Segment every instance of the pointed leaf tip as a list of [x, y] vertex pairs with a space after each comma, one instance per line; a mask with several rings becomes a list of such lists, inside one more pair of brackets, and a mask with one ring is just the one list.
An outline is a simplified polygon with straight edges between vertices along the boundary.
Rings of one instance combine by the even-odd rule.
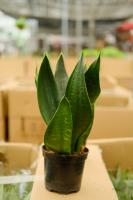
[[80, 62], [83, 62], [84, 57], [83, 52], [82, 50], [80, 58]]
[[57, 85], [59, 93], [59, 97], [62, 98], [64, 96], [65, 92], [68, 79], [67, 73], [65, 68], [64, 59], [62, 54], [61, 53], [59, 57], [56, 65], [55, 78]]
[[53, 116], [57, 108], [59, 103], [59, 99], [57, 86], [50, 66], [49, 60], [46, 54], [45, 54], [44, 58], [41, 64], [38, 76], [37, 92], [38, 102], [40, 110], [41, 113], [43, 118], [47, 124], [48, 124], [51, 119]]
[[95, 102], [99, 95], [101, 91], [100, 86], [99, 74], [100, 68], [100, 54], [99, 57], [93, 62], [85, 73], [85, 79], [88, 93], [91, 103], [95, 103]]
[[82, 57], [81, 57], [72, 74], [69, 79], [67, 86], [66, 93], [66, 95], [70, 103], [71, 108], [72, 112], [73, 124], [72, 145], [72, 151], [75, 151], [77, 139], [78, 139], [80, 135], [84, 133], [90, 124], [92, 120], [92, 113], [91, 106], [88, 95], [86, 87], [84, 71], [82, 59]]

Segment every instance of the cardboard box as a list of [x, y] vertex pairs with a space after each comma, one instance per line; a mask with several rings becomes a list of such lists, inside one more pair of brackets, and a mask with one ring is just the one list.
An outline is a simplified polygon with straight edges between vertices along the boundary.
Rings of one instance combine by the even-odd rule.
[[38, 104], [37, 100], [36, 93], [35, 89], [29, 88], [29, 87], [21, 89], [20, 87], [17, 87], [9, 91], [8, 95], [9, 109], [9, 117], [32, 117], [37, 116], [35, 117], [40, 117], [40, 113], [39, 111]]
[[[132, 77], [133, 71], [133, 59], [131, 58], [111, 58], [101, 57], [101, 67], [100, 72], [101, 76], [107, 76], [115, 78], [115, 79], [120, 78]], [[77, 63], [79, 58], [77, 57], [68, 57], [70, 58], [65, 57], [65, 64], [67, 72], [70, 75], [72, 72]], [[86, 62], [89, 66], [96, 58], [93, 58], [89, 57], [90, 58], [85, 58], [85, 64]], [[52, 57], [51, 62], [52, 67], [55, 68], [56, 63], [57, 61], [57, 57]], [[39, 64], [42, 62], [38, 62]], [[41, 57], [40, 60], [42, 59]]]
[[132, 100], [132, 93], [128, 90], [127, 90], [124, 88], [117, 86], [114, 87], [109, 89], [102, 89], [101, 93], [96, 103], [96, 105], [101, 106], [127, 106], [129, 105], [131, 100]]
[[[17, 77], [21, 78], [22, 77], [24, 78], [29, 77], [33, 79], [35, 72], [36, 67], [40, 68], [38, 67], [40, 66], [42, 59], [42, 57], [32, 56], [2, 56], [0, 59], [0, 67], [1, 65], [0, 72], [0, 77], [10, 78]], [[108, 58], [102, 57], [101, 60], [101, 74], [104, 76], [108, 75], [117, 78], [121, 78], [132, 77], [133, 71], [133, 59], [131, 58]], [[78, 58], [74, 57], [68, 57], [70, 58], [65, 57], [65, 61], [66, 69], [69, 75], [70, 75], [77, 62]], [[53, 57], [50, 59], [53, 69], [55, 69], [55, 67], [58, 57], [51, 56]], [[89, 64], [93, 62], [95, 58], [85, 58], [85, 62]]]
[[104, 76], [101, 75], [100, 79], [100, 83], [101, 89], [112, 89], [117, 86], [118, 83], [117, 83], [116, 79], [108, 75]]
[[101, 74], [104, 75], [109, 75], [114, 77], [115, 78], [132, 77], [133, 71], [133, 59], [131, 58], [103, 58], [102, 56], [101, 61]]
[[21, 59], [19, 58], [21, 57], [6, 56], [2, 56], [0, 59], [0, 67], [1, 65], [0, 72], [0, 78], [6, 78], [21, 77], [23, 76], [23, 64]]
[[1, 78], [0, 81], [0, 140], [3, 139], [1, 140], [7, 139], [7, 126], [8, 110], [8, 91], [16, 85], [16, 80], [15, 80], [11, 78], [12, 79]]
[[[129, 170], [133, 171], [133, 161], [132, 157], [133, 147], [133, 136], [132, 138], [126, 137], [128, 138], [122, 138], [104, 139], [92, 140], [88, 140], [88, 145], [91, 144], [95, 144], [99, 146], [102, 150], [102, 154], [103, 158], [108, 170], [112, 171], [116, 169], [116, 167], [120, 166], [121, 169], [125, 170], [129, 169]], [[128, 136], [128, 131], [127, 134]]]
[[0, 140], [4, 140], [5, 134], [5, 125], [4, 116], [3, 103], [3, 94], [1, 90], [0, 93]]
[[0, 118], [4, 117], [3, 116], [3, 105], [2, 92], [0, 90]]
[[[117, 78], [121, 78], [132, 77], [133, 71], [133, 59], [131, 58], [111, 58], [101, 57], [101, 68], [100, 70], [101, 76], [110, 76], [117, 79]], [[68, 57], [70, 58], [65, 58], [66, 69], [67, 69], [68, 74], [72, 74], [71, 73], [77, 62], [79, 58], [73, 57]], [[89, 58], [85, 58], [85, 63], [89, 64], [88, 65], [92, 63], [96, 58], [92, 58], [90, 56]], [[54, 64], [52, 65], [55, 65], [57, 58], [53, 58], [52, 56], [52, 61], [50, 62]]]
[[34, 79], [36, 68], [37, 67], [39, 67], [42, 59], [41, 57], [31, 56], [2, 56], [0, 59], [0, 67], [1, 65], [0, 72], [0, 78], [7, 78], [5, 79], [12, 78], [30, 78]]
[[86, 200], [90, 199], [91, 200], [100, 200], [98, 199], [107, 200], [118, 200], [116, 193], [110, 179], [101, 155], [101, 151], [98, 147], [98, 146], [93, 145], [89, 145], [89, 154], [85, 164], [85, 166], [82, 183], [80, 192], [74, 193], [67, 195], [61, 195], [57, 193], [47, 191], [45, 187], [44, 186], [44, 172], [45, 174], [44, 165], [44, 159], [41, 153], [37, 168], [35, 181], [33, 187], [30, 200], [37, 200], [39, 197], [39, 200], [44, 200], [42, 199], [50, 200], [54, 199], [55, 200], [82, 200], [80, 199]]
[[37, 161], [38, 155], [38, 147], [34, 145], [21, 143], [22, 144], [16, 143], [2, 143], [1, 141], [0, 146], [0, 153], [3, 157], [6, 162], [7, 168], [8, 166], [9, 171], [12, 170], [17, 170], [26, 169], [30, 169], [35, 173]]
[[0, 141], [5, 139], [5, 123], [3, 118], [1, 118], [0, 121]]
[[133, 77], [128, 77], [124, 78], [125, 77], [121, 78], [118, 78], [117, 80], [119, 85], [131, 91], [132, 93], [133, 91]]
[[96, 107], [95, 112], [94, 118], [94, 122], [89, 138], [93, 139], [108, 138], [128, 137], [133, 137], [133, 106], [128, 106], [130, 107]]
[[21, 117], [11, 118], [10, 116], [9, 121], [9, 141], [16, 142], [27, 142], [31, 143], [40, 144], [43, 142], [43, 137], [46, 127], [41, 118], [36, 117], [27, 118], [29, 117]]
[[9, 121], [9, 141], [16, 142], [23, 142], [42, 143], [43, 139], [43, 135], [46, 129], [46, 125], [43, 121], [39, 111], [37, 99], [35, 86], [31, 83], [30, 82], [28, 83], [23, 80], [23, 82], [21, 81], [16, 87], [9, 91], [8, 95], [8, 99], [9, 107], [8, 105]]
[[33, 56], [28, 56], [30, 57], [26, 56], [28, 57], [24, 57], [22, 61], [23, 63], [23, 78], [27, 78], [26, 77], [31, 79], [34, 80], [35, 76], [36, 68], [40, 69], [39, 68], [41, 64], [42, 60], [43, 57]]

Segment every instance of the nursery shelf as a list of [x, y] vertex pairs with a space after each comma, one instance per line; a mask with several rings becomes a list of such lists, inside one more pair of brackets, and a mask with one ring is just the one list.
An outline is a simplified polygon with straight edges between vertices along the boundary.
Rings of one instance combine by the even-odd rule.
[[31, 200], [37, 200], [35, 199], [44, 200], [52, 200], [50, 199], [59, 200], [79, 200], [83, 199], [100, 200], [98, 199], [107, 200], [118, 200], [116, 193], [108, 175], [104, 162], [101, 155], [101, 150], [98, 146], [94, 145], [89, 145], [88, 148], [89, 148], [89, 152], [88, 157], [86, 161], [83, 177], [81, 189], [78, 193], [74, 193], [67, 195], [62, 195], [52, 192], [50, 192], [45, 189], [44, 182], [44, 160], [42, 155], [40, 154], [36, 176], [31, 196]]

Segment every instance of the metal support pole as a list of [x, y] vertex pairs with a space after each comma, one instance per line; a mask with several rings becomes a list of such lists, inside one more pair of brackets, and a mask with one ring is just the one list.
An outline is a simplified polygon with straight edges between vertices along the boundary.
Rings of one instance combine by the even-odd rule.
[[63, 39], [62, 42], [62, 51], [67, 57], [68, 53], [68, 38], [69, 32], [68, 28], [69, 24], [68, 19], [68, 0], [62, 0], [62, 12], [61, 27], [61, 31]]
[[96, 43], [95, 39], [96, 41], [95, 34], [95, 21], [93, 18], [89, 20], [89, 37], [88, 44], [89, 48], [94, 48], [95, 46], [95, 41]]
[[77, 55], [81, 52], [82, 46], [82, 28], [83, 30], [82, 23], [82, 10], [81, 5], [82, 7], [81, 0], [77, 0], [76, 3], [77, 1], [76, 6], [76, 12], [77, 16], [76, 19], [77, 17], [76, 24], [76, 39], [77, 37], [76, 51]]

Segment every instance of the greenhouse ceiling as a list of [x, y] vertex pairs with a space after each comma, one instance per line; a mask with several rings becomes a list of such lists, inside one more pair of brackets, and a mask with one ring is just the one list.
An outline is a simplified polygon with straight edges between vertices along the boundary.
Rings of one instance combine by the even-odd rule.
[[0, 0], [0, 9], [6, 13], [13, 16], [21, 16], [39, 18], [53, 18], [60, 19], [64, 13], [64, 10], [70, 20], [76, 20], [79, 16], [79, 9], [80, 11], [80, 19], [86, 20], [93, 19], [116, 19], [127, 18], [133, 16], [133, 0], [80, 0], [29, 0]]

